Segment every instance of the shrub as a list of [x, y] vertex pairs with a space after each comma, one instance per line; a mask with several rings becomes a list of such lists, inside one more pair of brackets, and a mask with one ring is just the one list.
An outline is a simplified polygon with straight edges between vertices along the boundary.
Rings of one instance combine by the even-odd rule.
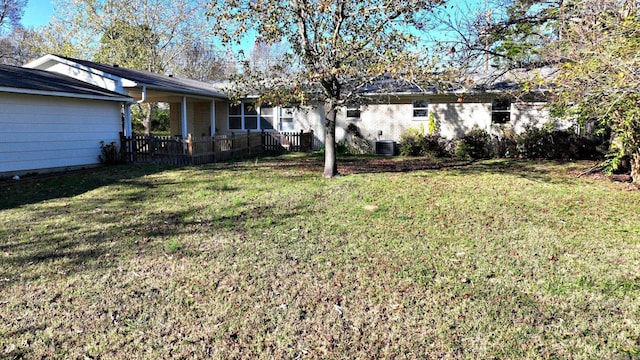
[[456, 144], [456, 156], [461, 158], [484, 159], [492, 157], [492, 142], [490, 134], [486, 130], [480, 129], [474, 129], [460, 138]]
[[400, 155], [405, 156], [421, 156], [421, 151], [420, 140], [422, 136], [418, 134], [414, 131], [408, 130], [401, 135], [399, 143], [399, 147]]
[[495, 156], [501, 158], [511, 158], [519, 156], [518, 149], [518, 135], [514, 132], [510, 130], [505, 130], [502, 136], [496, 136], [492, 138], [492, 151]]
[[403, 156], [428, 156], [441, 157], [448, 156], [449, 152], [447, 148], [447, 144], [446, 140], [437, 135], [425, 135], [413, 129], [409, 129], [402, 134], [399, 143], [400, 154]]
[[520, 156], [530, 159], [540, 158], [547, 159], [594, 159], [599, 158], [603, 155], [598, 151], [599, 140], [595, 139], [594, 140], [578, 135], [573, 130], [552, 130], [545, 128], [536, 128], [530, 127], [518, 138], [518, 148]]
[[116, 143], [114, 142], [107, 144], [103, 141], [100, 142], [101, 153], [98, 158], [99, 158], [100, 163], [108, 165], [112, 165], [120, 163], [121, 159], [120, 152]]

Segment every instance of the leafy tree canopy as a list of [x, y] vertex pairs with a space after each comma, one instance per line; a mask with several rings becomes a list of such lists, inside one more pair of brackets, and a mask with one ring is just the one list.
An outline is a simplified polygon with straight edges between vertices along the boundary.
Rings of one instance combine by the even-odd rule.
[[20, 26], [20, 21], [24, 13], [24, 8], [27, 4], [27, 0], [0, 0], [0, 37], [5, 31], [9, 30], [10, 31]]
[[[623, 157], [631, 157], [632, 176], [635, 182], [640, 182], [640, 114], [638, 110], [640, 103], [640, 20], [638, 16], [639, 4], [637, 0], [548, 0], [544, 1], [522, 0], [512, 0], [503, 14], [492, 14], [488, 7], [466, 22], [459, 22], [458, 33], [459, 59], [477, 59], [489, 54], [493, 64], [498, 66], [498, 74], [517, 69], [532, 71], [544, 66], [551, 70], [547, 76], [525, 77], [521, 79], [526, 88], [530, 88], [532, 82], [544, 86], [550, 91], [552, 108], [555, 115], [576, 119], [584, 123], [596, 124], [599, 129], [605, 129], [612, 134], [611, 160], [609, 164], [615, 169]], [[481, 31], [470, 30], [473, 24], [484, 24]], [[460, 61], [461, 66], [469, 66], [472, 61]]]
[[375, 80], [384, 77], [414, 81], [423, 80], [430, 71], [429, 63], [415, 50], [418, 45], [417, 30], [424, 29], [429, 22], [428, 14], [443, 1], [407, 0], [370, 0], [360, 1], [334, 0], [292, 0], [288, 1], [268, 0], [212, 0], [209, 15], [218, 20], [213, 30], [227, 42], [240, 41], [247, 32], [256, 33], [260, 41], [269, 44], [284, 42], [290, 46], [285, 61], [292, 64], [296, 70], [292, 76], [284, 78], [268, 77], [264, 70], [244, 73], [244, 81], [238, 82], [238, 88], [247, 92], [260, 84], [259, 92], [264, 101], [320, 101], [324, 103], [326, 121], [325, 164], [324, 177], [337, 176], [337, 165], [335, 159], [335, 122], [337, 107], [358, 99], [358, 90]]

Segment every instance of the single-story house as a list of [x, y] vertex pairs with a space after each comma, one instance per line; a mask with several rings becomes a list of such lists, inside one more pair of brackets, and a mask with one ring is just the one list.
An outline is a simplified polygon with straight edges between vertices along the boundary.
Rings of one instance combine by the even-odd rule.
[[[551, 120], [546, 106], [546, 93], [542, 91], [531, 92], [523, 96], [514, 97], [510, 95], [517, 89], [516, 83], [506, 81], [493, 83], [489, 86], [474, 86], [452, 85], [445, 89], [433, 87], [419, 88], [412, 84], [389, 84], [382, 80], [362, 90], [362, 96], [370, 101], [365, 105], [341, 108], [338, 115], [336, 135], [337, 141], [348, 141], [353, 135], [348, 129], [356, 129], [361, 136], [371, 144], [380, 139], [397, 140], [409, 128], [427, 128], [430, 117], [434, 117], [440, 135], [448, 139], [458, 137], [475, 128], [479, 128], [497, 134], [508, 129], [520, 134], [529, 126], [539, 126]], [[246, 99], [238, 105], [229, 102], [226, 95], [216, 90], [212, 84], [119, 67], [54, 55], [47, 55], [24, 66], [60, 73], [134, 98], [139, 101], [170, 103], [171, 134], [185, 138], [189, 133], [195, 136], [206, 136], [233, 131], [260, 130], [287, 132], [314, 131], [316, 148], [324, 144], [324, 112], [321, 105], [291, 106], [261, 106], [255, 103], [255, 99]], [[130, 105], [126, 105], [124, 111], [126, 135], [131, 133], [128, 111]]]
[[43, 70], [60, 74], [134, 98], [135, 102], [125, 104], [123, 111], [124, 117], [124, 135], [129, 137], [132, 133], [130, 113], [130, 108], [133, 104], [146, 102], [159, 103], [167, 103], [170, 107], [170, 122], [172, 135], [186, 138], [190, 133], [194, 136], [210, 136], [216, 133], [217, 129], [222, 130], [227, 128], [228, 101], [225, 95], [215, 90], [212, 84], [160, 74], [124, 68], [116, 64], [109, 65], [89, 61], [54, 55], [46, 55], [23, 66]]
[[119, 134], [122, 130], [121, 106], [134, 100], [130, 97], [65, 76], [40, 70], [4, 65], [0, 65], [0, 154], [0, 178], [24, 173], [60, 170], [99, 164], [100, 141], [107, 143], [120, 141]]
[[[298, 106], [265, 106], [248, 97], [239, 104], [233, 103], [212, 84], [142, 71], [55, 55], [46, 55], [25, 65], [24, 69], [3, 67], [3, 79], [0, 102], [13, 104], [0, 107], [0, 121], [9, 131], [3, 133], [0, 144], [0, 154], [9, 154], [0, 159], [0, 175], [21, 171], [26, 172], [42, 169], [62, 168], [96, 163], [99, 141], [117, 142], [119, 131], [126, 136], [132, 136], [131, 107], [137, 103], [154, 102], [169, 104], [171, 133], [175, 138], [205, 137], [232, 132], [239, 133], [249, 130], [288, 132], [314, 131], [314, 148], [322, 147], [325, 137], [325, 117], [321, 104]], [[485, 87], [455, 85], [446, 89], [431, 87], [426, 89], [404, 84], [389, 86], [383, 80], [363, 89], [360, 94], [367, 104], [341, 108], [338, 114], [336, 135], [337, 141], [354, 141], [354, 136], [369, 144], [371, 150], [376, 140], [398, 140], [407, 129], [427, 129], [430, 120], [435, 121], [440, 135], [450, 140], [476, 128], [483, 129], [495, 134], [509, 130], [520, 133], [528, 126], [539, 126], [550, 120], [543, 91], [531, 92], [523, 96], [513, 97], [514, 83], [504, 82]], [[86, 153], [71, 149], [59, 153], [60, 157], [84, 158], [76, 161], [48, 161], [42, 153], [50, 151], [45, 144], [55, 138], [61, 143], [71, 139], [84, 142]], [[97, 127], [86, 121], [80, 125], [58, 124], [61, 117], [72, 118], [71, 123], [78, 123], [89, 116], [103, 125]], [[50, 103], [44, 107], [28, 106], [32, 98], [25, 95], [39, 96], [38, 101]], [[23, 107], [21, 118], [10, 115], [21, 102]], [[104, 111], [97, 105], [87, 105], [87, 100], [99, 101]], [[40, 76], [17, 75], [19, 71], [31, 72]], [[62, 90], [54, 88], [67, 83], [75, 85]], [[65, 101], [52, 100], [52, 96], [57, 98], [65, 97]], [[108, 130], [103, 129], [104, 124], [110, 124]], [[85, 135], [92, 131], [91, 137]]]
[[[412, 86], [398, 86], [389, 91], [389, 87], [382, 88], [376, 85], [364, 89], [362, 96], [367, 104], [340, 108], [337, 116], [336, 141], [353, 141], [354, 132], [370, 143], [372, 150], [374, 142], [381, 139], [398, 141], [403, 133], [411, 128], [426, 131], [431, 117], [436, 123], [439, 135], [448, 139], [455, 139], [476, 128], [483, 129], [493, 134], [498, 135], [509, 130], [519, 134], [530, 126], [540, 126], [550, 121], [549, 111], [546, 107], [546, 93], [540, 90], [526, 94], [512, 95], [517, 92], [517, 84], [513, 82], [499, 82], [489, 86], [459, 87], [442, 90], [434, 87], [423, 89]], [[242, 100], [242, 105], [232, 107], [229, 117], [229, 128], [238, 130], [249, 129], [274, 129], [280, 131], [302, 131], [313, 130], [317, 146], [324, 144], [324, 111], [321, 104], [296, 107], [266, 106], [256, 106], [254, 98]]]

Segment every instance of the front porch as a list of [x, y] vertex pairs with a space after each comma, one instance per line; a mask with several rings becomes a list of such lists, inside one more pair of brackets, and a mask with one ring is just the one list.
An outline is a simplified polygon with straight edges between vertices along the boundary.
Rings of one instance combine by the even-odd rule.
[[307, 152], [312, 150], [313, 140], [313, 132], [282, 132], [260, 130], [262, 131], [245, 131], [221, 133], [210, 136], [193, 136], [189, 133], [186, 138], [175, 136], [136, 135], [128, 136], [121, 134], [121, 148], [122, 160], [128, 163], [148, 163], [168, 165], [193, 165], [232, 160], [263, 153], [280, 153], [288, 151], [299, 152]]

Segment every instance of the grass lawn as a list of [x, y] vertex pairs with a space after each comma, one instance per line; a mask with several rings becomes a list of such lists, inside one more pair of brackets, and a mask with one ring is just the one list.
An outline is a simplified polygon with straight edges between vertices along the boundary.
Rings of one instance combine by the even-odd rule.
[[322, 160], [310, 155], [293, 155], [280, 158], [261, 158], [243, 162], [189, 167], [119, 166], [69, 174], [0, 181], [0, 358], [238, 358], [319, 358], [342, 359], [397, 358], [546, 358], [623, 359], [640, 357], [640, 191], [630, 185], [575, 175], [591, 165], [586, 163], [490, 161], [467, 164], [438, 164], [412, 159], [344, 158], [339, 164], [343, 177], [327, 181], [321, 177]]

